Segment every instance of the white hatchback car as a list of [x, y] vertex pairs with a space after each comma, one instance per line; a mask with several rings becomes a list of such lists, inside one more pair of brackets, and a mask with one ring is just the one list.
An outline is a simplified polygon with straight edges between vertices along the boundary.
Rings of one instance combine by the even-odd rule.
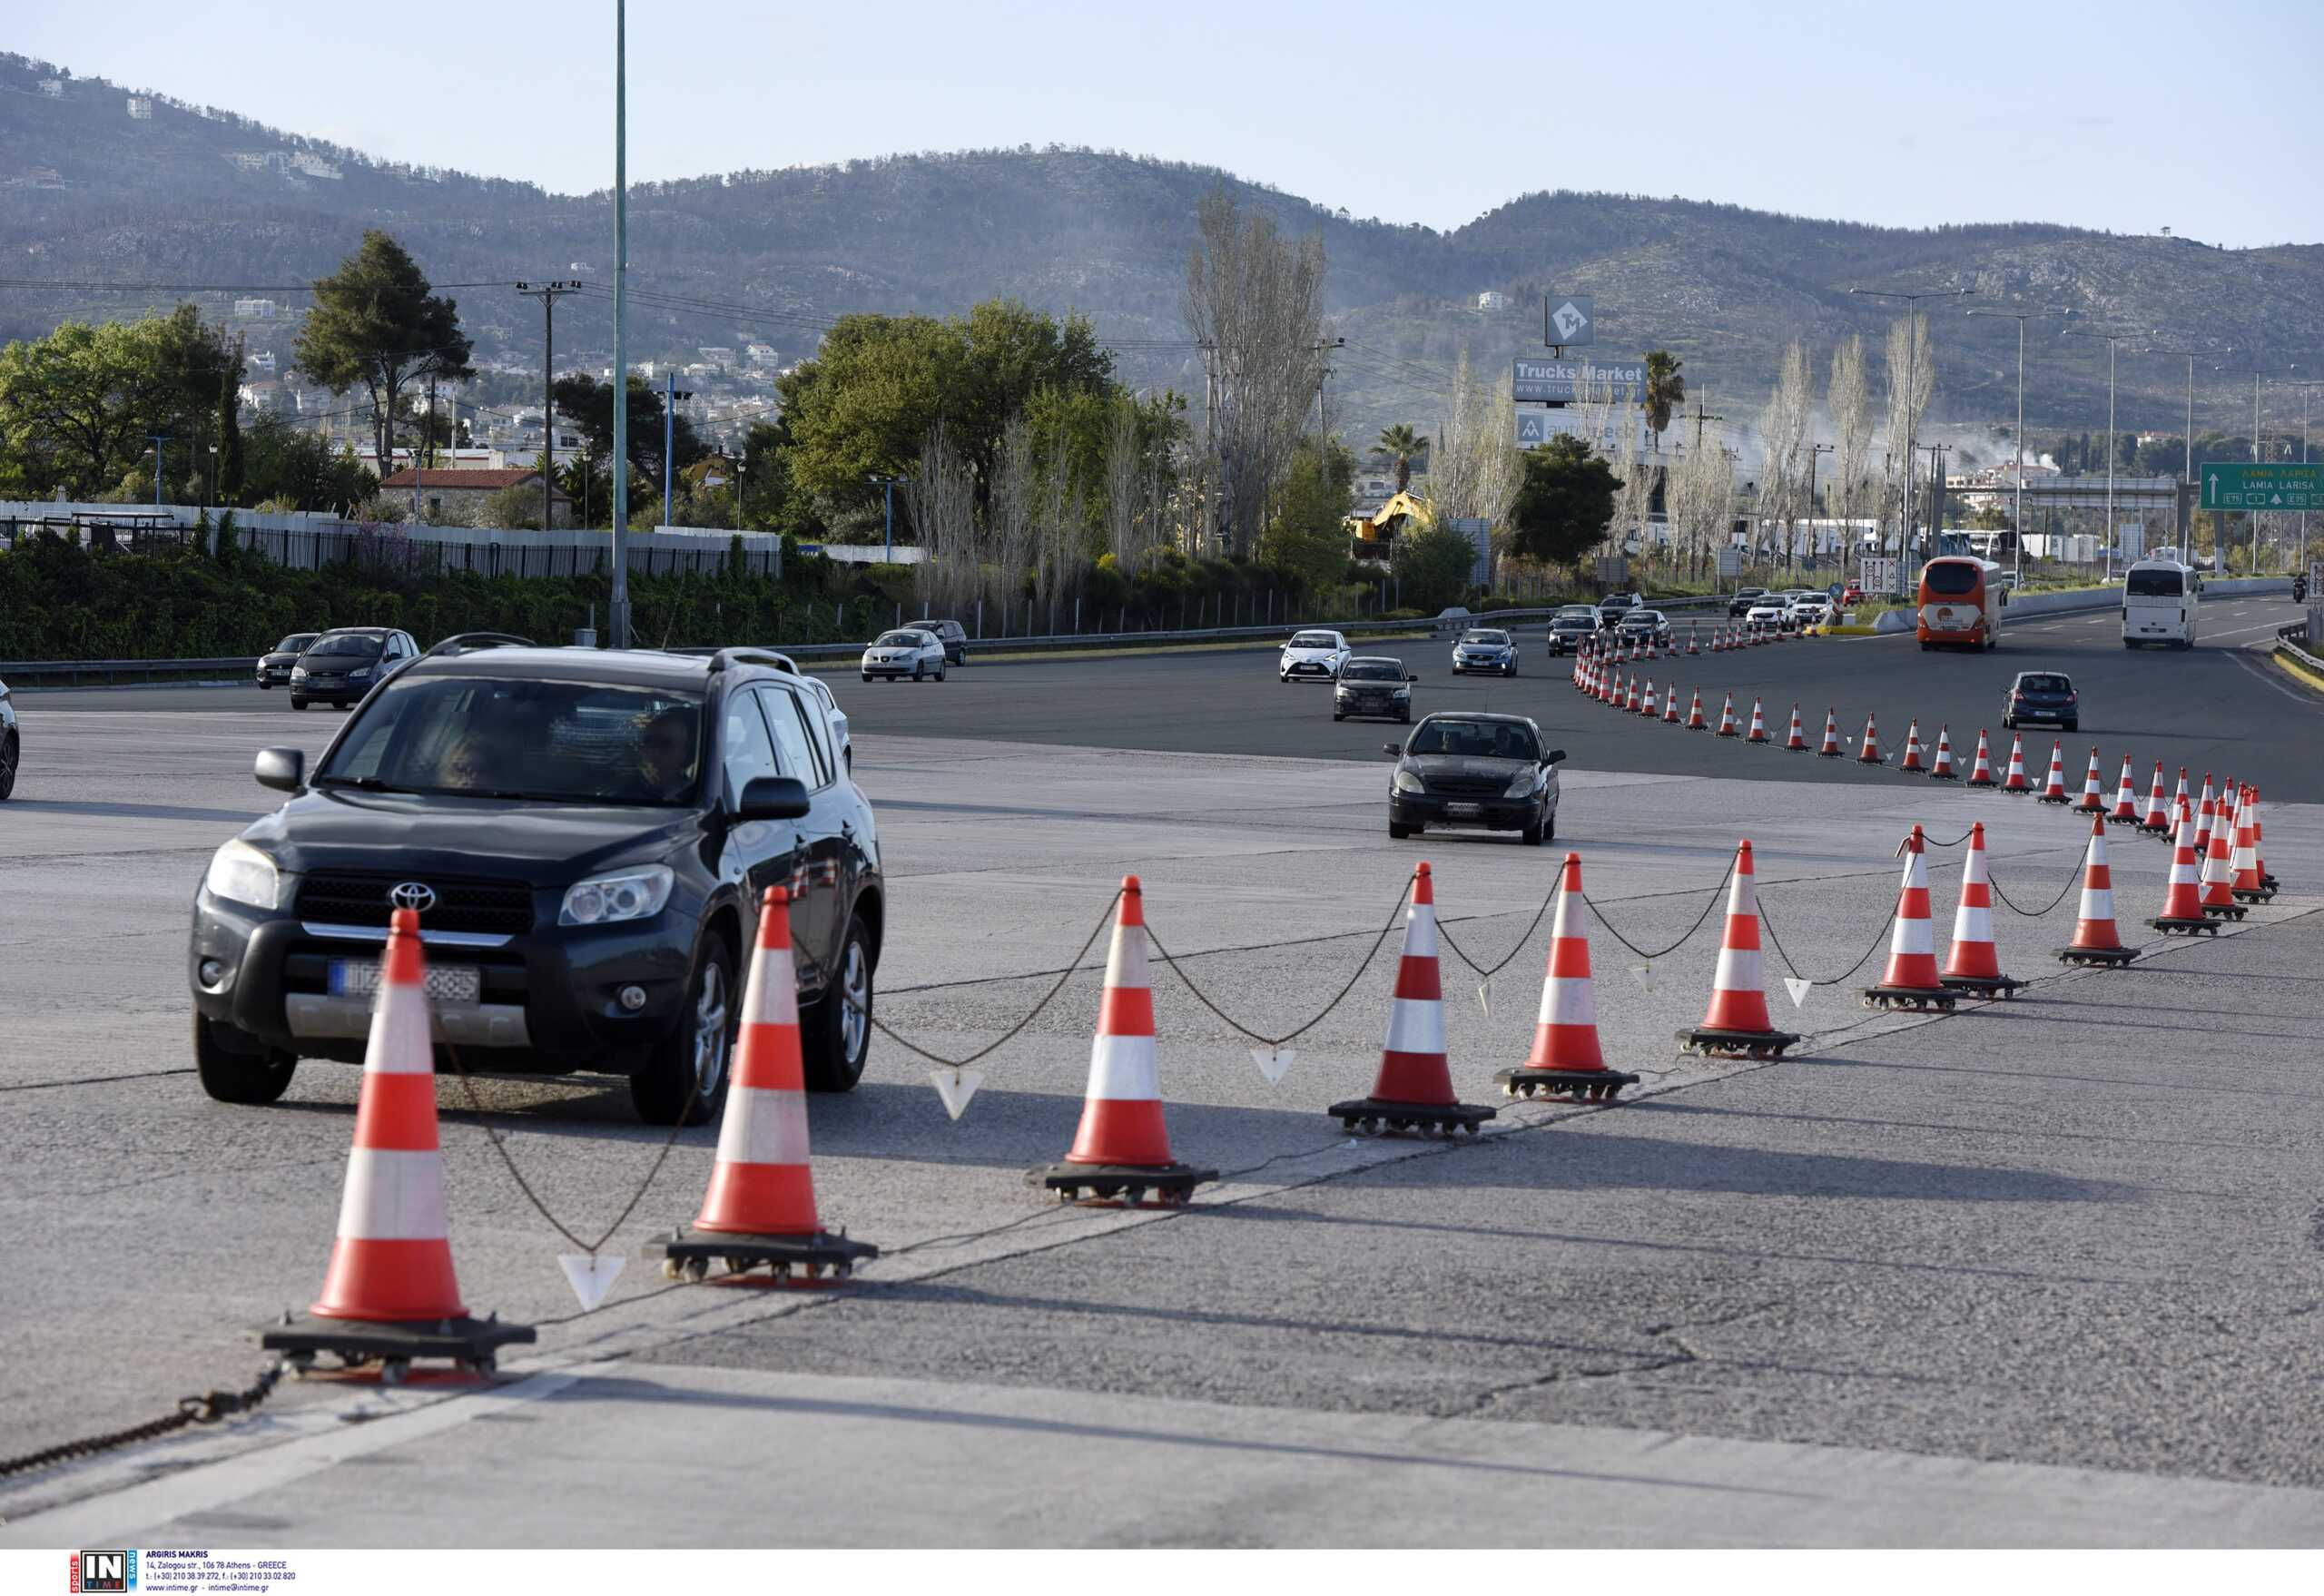
[[1351, 650], [1344, 635], [1334, 630], [1304, 630], [1297, 633], [1285, 645], [1278, 664], [1279, 681], [1288, 683], [1299, 680], [1335, 681], [1340, 669], [1350, 656]]
[[916, 682], [930, 677], [940, 682], [944, 680], [947, 657], [944, 643], [931, 632], [917, 628], [902, 628], [881, 634], [863, 652], [861, 663], [862, 678], [868, 683], [877, 675], [892, 679], [904, 675]]
[[1748, 612], [1745, 624], [1747, 630], [1755, 633], [1779, 633], [1783, 628], [1787, 611], [1787, 603], [1779, 601], [1757, 603]]

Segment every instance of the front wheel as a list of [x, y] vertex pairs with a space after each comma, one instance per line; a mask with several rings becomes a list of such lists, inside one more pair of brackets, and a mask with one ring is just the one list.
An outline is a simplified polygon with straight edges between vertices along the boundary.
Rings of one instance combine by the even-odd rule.
[[1345, 718], [1345, 714], [1335, 710], [1332, 718], [1336, 722], [1344, 722]]
[[1539, 823], [1524, 827], [1521, 832], [1521, 842], [1527, 846], [1539, 846], [1542, 842], [1544, 835], [1544, 827]]
[[256, 1039], [228, 1025], [210, 1021], [197, 1011], [192, 1018], [192, 1039], [197, 1077], [205, 1093], [216, 1101], [256, 1107], [277, 1101], [287, 1089], [297, 1065], [296, 1056], [267, 1048]]
[[868, 934], [861, 919], [852, 913], [825, 996], [800, 1014], [804, 1082], [810, 1091], [842, 1092], [852, 1089], [860, 1079], [867, 1062], [873, 1004], [873, 966]]
[[303, 711], [308, 708], [309, 701], [303, 697], [293, 694], [290, 699], [290, 706], [294, 711]]
[[702, 942], [687, 988], [687, 1001], [667, 1035], [655, 1047], [645, 1067], [628, 1078], [635, 1109], [642, 1122], [655, 1125], [700, 1124], [714, 1117], [724, 1094], [738, 1010], [734, 1000], [734, 957], [723, 940], [712, 935]]
[[1388, 832], [1392, 840], [1407, 840], [1412, 834], [1412, 828], [1405, 824], [1392, 821], [1388, 823]]
[[2078, 733], [2078, 719], [2068, 719], [2063, 723], [2063, 729], [2068, 733]]
[[19, 744], [13, 733], [4, 739], [0, 739], [0, 802], [7, 799], [13, 792], [19, 763]]

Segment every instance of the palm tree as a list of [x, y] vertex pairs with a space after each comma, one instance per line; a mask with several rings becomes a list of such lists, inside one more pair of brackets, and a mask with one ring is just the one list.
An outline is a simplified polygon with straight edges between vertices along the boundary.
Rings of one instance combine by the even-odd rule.
[[1396, 476], [1396, 491], [1401, 494], [1408, 489], [1413, 458], [1426, 449], [1428, 441], [1409, 424], [1398, 423], [1384, 429], [1378, 438], [1378, 448], [1393, 459]]
[[1655, 436], [1658, 453], [1661, 435], [1667, 429], [1675, 409], [1684, 404], [1687, 396], [1685, 379], [1681, 374], [1682, 361], [1665, 350], [1654, 350], [1645, 355], [1646, 377], [1644, 405], [1648, 425]]

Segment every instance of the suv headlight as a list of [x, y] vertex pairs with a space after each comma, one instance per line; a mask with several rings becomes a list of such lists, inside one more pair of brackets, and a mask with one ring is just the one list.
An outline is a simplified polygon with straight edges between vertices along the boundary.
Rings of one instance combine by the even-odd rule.
[[273, 859], [260, 849], [242, 841], [233, 839], [215, 851], [203, 883], [212, 895], [270, 911], [280, 907], [282, 877]]
[[566, 891], [559, 912], [558, 924], [569, 926], [595, 925], [642, 919], [659, 912], [668, 901], [674, 882], [674, 873], [667, 866], [649, 865], [611, 872], [579, 882]]
[[1517, 799], [1530, 797], [1534, 792], [1538, 778], [1536, 773], [1529, 771], [1520, 773], [1512, 782], [1503, 795], [1507, 798]]
[[1394, 774], [1393, 784], [1396, 790], [1406, 793], [1420, 793], [1425, 791], [1425, 784], [1414, 772], [1400, 767]]

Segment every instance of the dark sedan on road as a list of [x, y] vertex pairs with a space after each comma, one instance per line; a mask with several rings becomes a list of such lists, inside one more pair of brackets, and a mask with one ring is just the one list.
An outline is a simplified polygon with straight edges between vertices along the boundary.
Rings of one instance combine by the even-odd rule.
[[1577, 650], [1582, 642], [1595, 635], [1599, 629], [1596, 611], [1587, 604], [1561, 607], [1550, 621], [1548, 630], [1548, 652], [1552, 657], [1561, 656]]
[[286, 635], [270, 651], [260, 657], [255, 667], [255, 681], [259, 689], [267, 690], [289, 683], [291, 671], [301, 655], [321, 635], [313, 631]]
[[1384, 718], [1411, 722], [1412, 690], [1410, 685], [1414, 678], [1398, 659], [1382, 656], [1354, 656], [1341, 668], [1334, 689], [1334, 719], [1340, 722], [1350, 717]]
[[1389, 835], [1400, 840], [1432, 828], [1515, 831], [1526, 845], [1537, 845], [1554, 836], [1560, 790], [1556, 765], [1566, 758], [1564, 750], [1544, 751], [1539, 728], [1530, 718], [1512, 714], [1443, 712], [1424, 717], [1403, 744], [1384, 744], [1384, 752], [1397, 758], [1389, 795]]
[[279, 1098], [300, 1058], [361, 1062], [391, 911], [418, 910], [439, 1058], [478, 1073], [625, 1075], [638, 1116], [657, 1125], [704, 1120], [720, 1106], [765, 888], [788, 887], [806, 1083], [811, 1089], [849, 1090], [863, 1069], [885, 911], [872, 809], [846, 773], [820, 699], [767, 654], [734, 648], [706, 658], [639, 651], [461, 645], [450, 639], [365, 700], [309, 770], [300, 749], [270, 748], [258, 754], [257, 780], [290, 799], [216, 851], [195, 900], [188, 956], [195, 1072], [211, 1098], [250, 1105]]
[[1650, 609], [1634, 609], [1622, 617], [1616, 626], [1616, 639], [1624, 642], [1650, 642], [1659, 646], [1667, 645], [1670, 640], [1670, 626], [1663, 612]]
[[296, 711], [318, 701], [347, 709], [420, 655], [419, 647], [409, 633], [384, 627], [345, 627], [323, 633], [302, 652], [291, 668], [289, 679], [290, 703]]
[[2018, 674], [2004, 694], [2002, 718], [2003, 728], [2012, 730], [2029, 721], [2053, 723], [2068, 732], [2079, 729], [2079, 696], [2069, 675], [2055, 672], [2026, 672]]
[[1728, 613], [1730, 618], [1738, 619], [1747, 617], [1753, 607], [1762, 602], [1767, 590], [1758, 586], [1740, 587], [1728, 601]]

